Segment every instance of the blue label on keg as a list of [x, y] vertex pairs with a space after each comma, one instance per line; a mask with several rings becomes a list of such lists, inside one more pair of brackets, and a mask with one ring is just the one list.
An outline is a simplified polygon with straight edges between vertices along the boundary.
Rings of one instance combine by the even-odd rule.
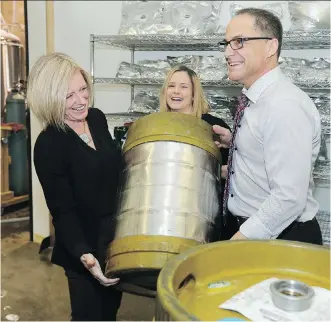
[[222, 288], [227, 287], [232, 284], [230, 283], [232, 282], [222, 280], [220, 281], [208, 284], [208, 288]]

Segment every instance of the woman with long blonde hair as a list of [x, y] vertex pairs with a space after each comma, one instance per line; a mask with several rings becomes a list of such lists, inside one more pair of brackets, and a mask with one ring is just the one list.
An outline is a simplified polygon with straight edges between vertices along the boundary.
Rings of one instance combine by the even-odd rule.
[[[174, 112], [190, 114], [202, 119], [212, 126], [217, 125], [230, 130], [230, 127], [221, 119], [208, 114], [209, 109], [209, 105], [204, 93], [200, 80], [195, 71], [183, 65], [179, 65], [172, 68], [167, 74], [160, 93], [160, 112]], [[229, 149], [224, 148], [220, 148], [222, 159], [223, 169], [226, 169]], [[225, 182], [225, 174], [222, 169], [221, 189], [224, 190]], [[220, 200], [223, 200], [223, 192], [220, 198]]]
[[109, 133], [106, 118], [102, 111], [91, 107], [93, 103], [93, 92], [90, 77], [71, 57], [60, 53], [54, 53], [39, 58], [32, 68], [28, 80], [27, 98], [28, 106], [42, 124], [43, 128], [36, 141], [34, 149], [34, 161], [36, 172], [44, 192], [46, 202], [52, 217], [55, 230], [55, 243], [52, 255], [52, 262], [64, 268], [68, 281], [73, 321], [116, 321], [116, 315], [123, 295], [112, 286], [119, 281], [115, 278], [106, 278], [103, 273], [107, 246], [113, 237], [111, 235], [116, 202], [116, 192], [122, 163], [121, 154]]

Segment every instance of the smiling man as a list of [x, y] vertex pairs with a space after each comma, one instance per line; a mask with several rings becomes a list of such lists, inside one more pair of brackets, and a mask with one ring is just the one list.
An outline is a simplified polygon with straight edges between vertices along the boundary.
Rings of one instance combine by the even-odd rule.
[[239, 227], [231, 239], [283, 239], [322, 244], [322, 238], [319, 225], [315, 217], [318, 210], [318, 203], [312, 196], [313, 186], [312, 170], [320, 148], [321, 125], [319, 113], [309, 96], [292, 83], [281, 71], [278, 62], [281, 49], [283, 29], [280, 20], [267, 10], [248, 8], [237, 12], [227, 27], [225, 39], [219, 45], [224, 47], [227, 61], [229, 78], [244, 85], [236, 114], [233, 132], [215, 125], [214, 132], [219, 134], [221, 143], [215, 142], [218, 146], [230, 147], [227, 176], [227, 183], [224, 194], [224, 213], [226, 220], [231, 216], [235, 217]]

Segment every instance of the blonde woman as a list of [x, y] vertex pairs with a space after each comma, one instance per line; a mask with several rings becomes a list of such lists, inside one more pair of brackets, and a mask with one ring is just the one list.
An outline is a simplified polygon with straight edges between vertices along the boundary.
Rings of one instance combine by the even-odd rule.
[[102, 111], [91, 107], [94, 99], [90, 77], [74, 60], [65, 54], [55, 53], [40, 58], [32, 68], [28, 79], [27, 100], [29, 107], [43, 125], [43, 130], [37, 138], [34, 149], [34, 159], [35, 169], [43, 189], [47, 205], [53, 218], [56, 238], [51, 262], [64, 268], [68, 281], [72, 313], [72, 320], [85, 321], [109, 321], [116, 320], [117, 311], [120, 305], [122, 294], [113, 287], [119, 279], [108, 279], [103, 274], [106, 248], [112, 237], [112, 222], [115, 206], [115, 199], [121, 165], [121, 152], [116, 146], [108, 130], [106, 119]]
[[[168, 72], [164, 83], [161, 89], [160, 98], [160, 112], [176, 112], [190, 114], [202, 119], [212, 126], [217, 125], [230, 130], [230, 127], [221, 119], [208, 114], [209, 109], [209, 105], [202, 88], [201, 83], [196, 73], [191, 69], [185, 66], [180, 65], [173, 68]], [[222, 191], [224, 190], [226, 174], [223, 171], [226, 167], [228, 158], [228, 149], [221, 147], [222, 163], [224, 165], [222, 168], [222, 175], [221, 185]], [[226, 232], [222, 232], [222, 239], [227, 239], [227, 235]], [[223, 192], [220, 199], [223, 200]]]

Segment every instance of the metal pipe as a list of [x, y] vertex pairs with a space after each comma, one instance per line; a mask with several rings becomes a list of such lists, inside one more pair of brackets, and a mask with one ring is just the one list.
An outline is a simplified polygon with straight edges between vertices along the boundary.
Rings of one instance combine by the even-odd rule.
[[16, 23], [16, 0], [13, 0], [12, 3], [13, 7], [11, 8], [13, 8], [12, 19], [12, 24], [15, 25]]
[[27, 221], [31, 218], [28, 216], [26, 217], [13, 218], [5, 219], [1, 219], [1, 224], [4, 223], [11, 223], [23, 221]]
[[[31, 125], [30, 110], [27, 106], [27, 115], [26, 119], [27, 133], [27, 143], [28, 165], [28, 169], [29, 175], [28, 173], [29, 187], [29, 198], [28, 202], [29, 206], [29, 215], [30, 213], [29, 220], [30, 220], [29, 229], [30, 241], [33, 241], [33, 203], [32, 180], [32, 158], [31, 129]], [[28, 10], [27, 1], [24, 1], [24, 13], [25, 35], [25, 60], [26, 64], [25, 65], [26, 79], [28, 79], [29, 69], [29, 52], [28, 29]]]
[[93, 85], [94, 83], [94, 36], [92, 33], [90, 36], [90, 75], [92, 79]]
[[[131, 85], [131, 101], [130, 105], [131, 107], [134, 100], [134, 85]], [[135, 58], [135, 49], [133, 48], [131, 52], [131, 63], [134, 64]]]

